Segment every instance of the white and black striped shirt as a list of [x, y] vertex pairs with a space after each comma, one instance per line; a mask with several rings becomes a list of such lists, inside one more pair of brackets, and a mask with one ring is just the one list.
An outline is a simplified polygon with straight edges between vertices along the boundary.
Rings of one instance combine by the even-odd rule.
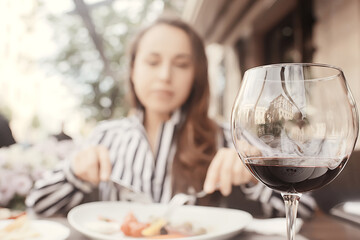
[[[118, 120], [106, 121], [102, 123], [96, 128], [86, 144], [88, 146], [100, 144], [108, 148], [112, 165], [112, 169], [111, 178], [120, 180], [124, 183], [133, 187], [138, 190], [147, 194], [156, 202], [167, 203], [171, 197], [171, 165], [175, 154], [176, 148], [174, 141], [174, 132], [182, 117], [180, 111], [176, 111], [170, 119], [162, 125], [156, 147], [157, 149], [155, 156], [150, 147], [144, 127], [142, 123], [142, 113]], [[35, 212], [48, 216], [58, 212], [66, 212], [83, 201], [85, 195], [91, 193], [94, 188], [91, 184], [78, 179], [72, 172], [70, 166], [69, 159], [65, 163], [62, 169], [57, 170], [47, 177], [36, 182], [34, 189], [28, 197], [25, 204], [33, 208]], [[274, 211], [284, 216], [283, 202], [280, 195], [261, 184], [250, 188], [242, 187], [243, 192], [251, 199], [262, 202], [266, 211], [272, 216]], [[99, 185], [100, 200], [121, 200], [124, 198], [119, 191], [111, 185], [103, 184]], [[311, 197], [305, 196], [305, 200], [302, 200], [299, 209], [299, 213], [304, 216], [309, 215], [315, 207], [315, 203]], [[224, 131], [219, 140], [219, 147], [233, 147], [229, 130], [224, 127]]]

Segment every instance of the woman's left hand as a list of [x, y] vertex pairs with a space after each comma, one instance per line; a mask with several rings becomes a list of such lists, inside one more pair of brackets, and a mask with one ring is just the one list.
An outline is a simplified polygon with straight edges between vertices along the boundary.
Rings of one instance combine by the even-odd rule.
[[227, 148], [222, 148], [218, 150], [208, 169], [206, 177], [204, 184], [204, 192], [211, 193], [218, 189], [224, 196], [228, 196], [231, 192], [232, 188], [232, 185], [239, 185], [247, 183], [256, 181], [255, 179], [247, 169], [238, 156], [235, 149]]

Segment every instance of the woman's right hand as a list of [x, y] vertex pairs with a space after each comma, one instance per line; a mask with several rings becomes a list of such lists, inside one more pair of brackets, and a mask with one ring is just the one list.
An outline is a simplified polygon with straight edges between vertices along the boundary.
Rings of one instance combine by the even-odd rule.
[[85, 149], [81, 151], [73, 158], [71, 163], [71, 167], [75, 175], [82, 180], [89, 182], [95, 185], [98, 185], [100, 181], [106, 181], [109, 179], [111, 172], [111, 164], [108, 150], [105, 146], [98, 145]]

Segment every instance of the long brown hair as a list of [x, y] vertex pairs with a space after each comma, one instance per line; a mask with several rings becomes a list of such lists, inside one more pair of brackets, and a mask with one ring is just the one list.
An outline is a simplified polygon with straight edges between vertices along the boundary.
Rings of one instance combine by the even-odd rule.
[[[193, 29], [187, 24], [179, 19], [171, 18], [160, 18], [150, 26], [142, 30], [135, 38], [130, 51], [130, 71], [132, 73], [139, 43], [145, 33], [154, 26], [161, 24], [166, 24], [183, 30], [188, 36], [191, 42], [194, 61], [194, 80], [190, 95], [182, 107], [182, 111], [185, 115], [185, 119], [177, 130], [177, 137], [176, 141], [177, 147], [173, 164], [173, 194], [180, 192], [187, 192], [189, 187], [193, 187], [198, 191], [202, 189], [208, 167], [217, 150], [217, 137], [218, 129], [217, 124], [208, 117], [208, 112], [210, 97], [210, 92], [208, 74], [207, 59], [203, 41]], [[141, 103], [135, 93], [132, 81], [130, 76], [130, 93], [133, 107], [144, 109]]]

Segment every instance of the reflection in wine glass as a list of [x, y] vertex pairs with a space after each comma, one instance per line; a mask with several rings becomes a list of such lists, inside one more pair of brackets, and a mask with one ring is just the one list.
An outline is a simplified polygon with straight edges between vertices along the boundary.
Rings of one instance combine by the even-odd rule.
[[358, 135], [358, 115], [354, 100], [345, 79], [343, 72], [339, 68], [320, 64], [278, 64], [254, 68], [246, 71], [241, 87], [234, 103], [231, 119], [232, 135], [235, 146], [240, 157], [247, 167], [257, 179], [272, 189], [280, 191], [285, 201], [288, 232], [288, 239], [295, 240], [295, 222], [298, 202], [302, 193], [319, 188], [329, 183], [341, 172], [354, 148]]

